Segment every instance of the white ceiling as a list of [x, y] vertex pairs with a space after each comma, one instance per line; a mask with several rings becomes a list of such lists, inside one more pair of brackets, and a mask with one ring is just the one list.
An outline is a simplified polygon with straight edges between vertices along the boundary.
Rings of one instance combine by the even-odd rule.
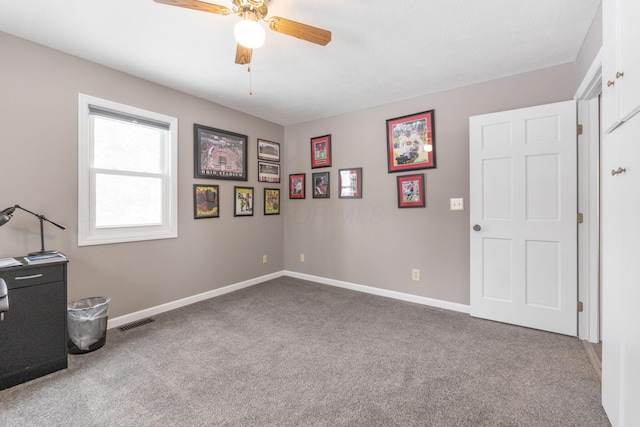
[[[282, 125], [294, 124], [506, 76], [575, 61], [601, 0], [271, 0], [268, 17], [279, 16], [332, 31], [332, 41], [324, 47], [267, 30], [266, 44], [253, 52], [251, 79], [253, 95], [249, 95], [250, 77], [246, 66], [234, 64], [236, 46], [232, 29], [239, 17], [217, 15], [156, 3], [151, 0], [0, 0], [0, 31], [69, 53]], [[231, 0], [208, 0], [230, 8]]]

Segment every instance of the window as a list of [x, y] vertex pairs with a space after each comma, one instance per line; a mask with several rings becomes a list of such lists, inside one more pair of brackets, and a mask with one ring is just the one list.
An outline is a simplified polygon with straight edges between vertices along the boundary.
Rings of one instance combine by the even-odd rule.
[[79, 93], [79, 134], [78, 138], [79, 170], [79, 216], [78, 245], [81, 246], [177, 237], [177, 119], [151, 112], [85, 95]]

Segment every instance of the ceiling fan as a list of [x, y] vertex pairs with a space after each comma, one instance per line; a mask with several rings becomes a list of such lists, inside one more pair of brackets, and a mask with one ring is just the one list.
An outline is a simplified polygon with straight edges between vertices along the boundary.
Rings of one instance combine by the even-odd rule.
[[257, 21], [263, 21], [268, 23], [270, 30], [324, 46], [331, 41], [331, 32], [326, 30], [276, 16], [266, 18], [268, 11], [268, 0], [232, 0], [233, 6], [230, 8], [197, 0], [154, 0], [154, 2], [222, 15], [239, 15], [243, 20], [237, 23], [234, 32], [237, 42], [235, 64], [250, 64], [253, 49], [261, 46], [264, 41], [264, 30]]

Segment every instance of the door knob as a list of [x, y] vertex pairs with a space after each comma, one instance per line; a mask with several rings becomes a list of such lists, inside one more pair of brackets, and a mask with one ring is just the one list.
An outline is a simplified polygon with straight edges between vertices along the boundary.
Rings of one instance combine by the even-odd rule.
[[479, 231], [481, 230], [481, 226], [477, 224], [473, 226], [473, 230], [475, 231]]

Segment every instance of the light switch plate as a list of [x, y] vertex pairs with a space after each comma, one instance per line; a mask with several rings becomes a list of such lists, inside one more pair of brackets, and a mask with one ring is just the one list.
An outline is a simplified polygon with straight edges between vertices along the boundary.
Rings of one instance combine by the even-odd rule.
[[464, 199], [462, 198], [451, 198], [450, 201], [450, 210], [453, 211], [463, 211], [464, 209]]

